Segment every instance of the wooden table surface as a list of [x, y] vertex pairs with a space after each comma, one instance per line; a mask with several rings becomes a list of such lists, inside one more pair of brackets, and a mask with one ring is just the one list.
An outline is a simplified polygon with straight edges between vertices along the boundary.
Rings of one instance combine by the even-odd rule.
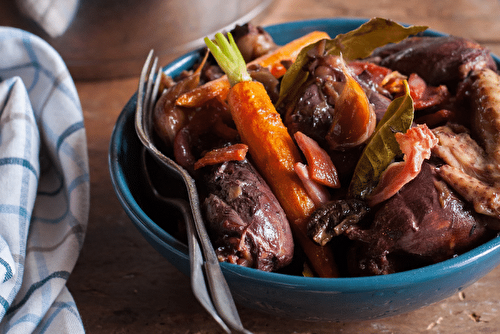
[[[189, 279], [158, 254], [142, 237], [126, 215], [115, 195], [109, 176], [107, 158], [110, 136], [115, 122], [124, 105], [136, 90], [138, 77], [102, 81], [76, 82], [83, 108], [88, 138], [91, 180], [91, 206], [86, 240], [77, 264], [68, 282], [68, 286], [75, 300], [88, 333], [221, 333], [218, 326], [197, 302], [190, 289]], [[411, 313], [381, 320], [352, 323], [315, 323], [298, 321], [270, 316], [238, 305], [244, 327], [255, 333], [423, 333], [496, 332], [500, 326], [500, 266], [482, 279], [464, 290], [463, 294], [453, 296], [441, 302]], [[370, 2], [361, 0], [340, 1], [322, 0], [277, 0], [257, 23], [270, 24], [301, 19], [332, 17], [383, 17], [411, 24], [427, 25], [436, 30], [475, 39], [500, 56], [500, 0], [450, 0], [446, 1], [426, 0], [409, 0], [403, 1], [387, 0]]]

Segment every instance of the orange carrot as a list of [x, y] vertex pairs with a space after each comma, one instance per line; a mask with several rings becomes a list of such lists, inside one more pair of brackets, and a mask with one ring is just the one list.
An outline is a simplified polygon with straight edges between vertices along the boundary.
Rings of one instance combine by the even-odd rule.
[[248, 149], [247, 145], [243, 144], [236, 144], [221, 148], [217, 148], [213, 150], [208, 152], [200, 159], [195, 162], [194, 167], [194, 171], [205, 166], [218, 164], [223, 162], [232, 160], [235, 161], [241, 161], [245, 159]]
[[202, 85], [197, 87], [190, 91], [185, 93], [178, 97], [176, 101], [176, 105], [184, 107], [198, 107], [203, 105], [212, 98], [219, 97], [224, 100], [225, 100], [230, 89], [230, 85], [226, 75]]
[[269, 53], [264, 55], [249, 63], [249, 65], [257, 64], [270, 70], [273, 75], [278, 78], [285, 75], [286, 69], [281, 62], [285, 60], [294, 61], [302, 49], [303, 48], [308, 45], [323, 39], [329, 39], [330, 37], [326, 32], [318, 31], [314, 31], [296, 39], [281, 47]]
[[[319, 31], [314, 31], [272, 51], [250, 62], [248, 66], [256, 64], [268, 68], [273, 75], [277, 78], [281, 77], [286, 72], [286, 68], [283, 66], [282, 61], [287, 60], [294, 62], [303, 47], [329, 37], [327, 33]], [[179, 97], [176, 102], [177, 105], [187, 107], [197, 107], [202, 105], [210, 99], [219, 96], [225, 99], [230, 88], [230, 85], [227, 76], [223, 76], [196, 88], [189, 92], [185, 93]]]
[[271, 188], [284, 210], [290, 223], [296, 239], [301, 245], [317, 274], [323, 277], [332, 277], [337, 273], [331, 248], [318, 245], [307, 236], [306, 218], [313, 212], [316, 206], [307, 193], [294, 169], [294, 164], [301, 161], [300, 153], [288, 131], [282, 121], [264, 87], [261, 83], [252, 80], [246, 69], [244, 61], [231, 35], [228, 33], [229, 43], [222, 34], [216, 34], [217, 45], [206, 37], [205, 41], [221, 67], [226, 72], [231, 87], [227, 97], [228, 105], [237, 129], [243, 142], [248, 145], [250, 155], [257, 168]]
[[305, 157], [309, 167], [308, 169], [310, 174], [311, 179], [325, 186], [333, 188], [340, 188], [341, 184], [339, 179], [337, 170], [330, 157], [326, 151], [322, 149], [316, 141], [298, 130], [294, 135], [295, 141]]
[[299, 151], [281, 120], [280, 116], [276, 111], [263, 85], [255, 81], [242, 81], [231, 88], [228, 95], [228, 103], [237, 129], [243, 142], [248, 145], [252, 159], [272, 188], [277, 198], [286, 199], [282, 205], [288, 217], [292, 221], [305, 218], [311, 213], [314, 206], [303, 187], [301, 182], [294, 170], [294, 164], [302, 160]]
[[335, 263], [330, 247], [323, 247], [316, 244], [307, 236], [307, 227], [305, 223], [306, 218], [313, 212], [315, 206], [294, 170], [294, 164], [301, 161], [300, 154], [262, 84], [254, 81], [242, 81], [231, 88], [228, 95], [228, 103], [237, 129], [243, 142], [248, 145], [250, 154], [256, 166], [273, 191], [284, 210], [290, 222], [296, 238], [299, 242], [311, 262], [313, 268], [319, 275], [332, 277], [336, 272], [334, 268]]

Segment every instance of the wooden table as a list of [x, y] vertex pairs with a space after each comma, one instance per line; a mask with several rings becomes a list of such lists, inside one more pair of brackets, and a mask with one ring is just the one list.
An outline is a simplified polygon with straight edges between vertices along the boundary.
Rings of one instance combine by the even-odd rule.
[[[137, 77], [108, 81], [76, 82], [83, 107], [88, 138], [91, 180], [91, 207], [86, 240], [78, 262], [68, 282], [68, 287], [73, 295], [88, 333], [221, 333], [218, 326], [197, 302], [191, 291], [188, 278], [161, 257], [143, 238], [129, 220], [114, 194], [108, 170], [107, 157], [109, 141], [113, 126], [121, 110], [136, 89], [137, 81]], [[500, 266], [464, 291], [441, 302], [411, 313], [381, 320], [355, 323], [314, 323], [278, 318], [239, 306], [241, 317], [245, 327], [255, 333], [410, 333], [414, 332], [447, 333], [495, 332], [500, 326]], [[419, 0], [369, 2], [360, 0], [340, 1], [308, 0], [277, 0], [259, 23], [269, 24], [301, 19], [329, 17], [384, 17], [407, 23], [427, 25], [436, 30], [475, 39], [500, 55], [500, 2], [496, 0], [443, 1]]]

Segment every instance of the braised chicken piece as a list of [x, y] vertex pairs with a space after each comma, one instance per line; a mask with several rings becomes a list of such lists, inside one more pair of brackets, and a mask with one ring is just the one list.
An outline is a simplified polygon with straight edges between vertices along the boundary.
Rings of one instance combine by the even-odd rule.
[[472, 129], [479, 139], [481, 144], [485, 149], [489, 157], [498, 164], [500, 164], [500, 75], [489, 69], [485, 69], [480, 71], [474, 71], [471, 75], [470, 79], [471, 85], [471, 93], [470, 97], [473, 111]]
[[[456, 191], [466, 200], [472, 203], [476, 212], [493, 217], [500, 218], [500, 203], [499, 192], [500, 188], [492, 186], [473, 177], [450, 165], [444, 165], [438, 169], [438, 174]], [[498, 226], [497, 222], [494, 226]]]
[[[443, 160], [446, 164], [440, 167], [437, 172], [451, 187], [467, 200], [473, 204], [476, 212], [500, 219], [500, 142], [499, 138], [500, 128], [500, 76], [495, 72], [489, 69], [484, 69], [479, 71], [474, 71], [468, 80], [470, 85], [470, 103], [472, 111], [471, 120], [472, 127], [470, 131], [452, 125], [440, 127], [433, 130], [439, 140], [439, 145], [434, 148], [433, 154]], [[500, 224], [493, 221], [494, 228]]]
[[[500, 167], [485, 151], [476, 141], [471, 138], [467, 129], [457, 126], [449, 125], [433, 129], [434, 133], [439, 140], [439, 144], [433, 150], [433, 155], [443, 160], [446, 163], [437, 169], [437, 173], [456, 191], [468, 201], [473, 204], [476, 212], [490, 216], [500, 218], [500, 199], [497, 197], [500, 192]], [[500, 223], [493, 223], [497, 227]]]
[[406, 75], [416, 73], [426, 81], [429, 85], [436, 85], [452, 83], [455, 85], [461, 80], [466, 78], [472, 70], [473, 71], [488, 68], [496, 70], [496, 65], [488, 50], [476, 43], [467, 39], [453, 36], [446, 36], [442, 37], [414, 37], [408, 38], [397, 44], [389, 44], [374, 51], [372, 58], [379, 58], [378, 64], [400, 72]]
[[229, 161], [212, 167], [203, 178], [203, 183], [206, 187], [206, 198], [203, 206], [206, 214], [206, 220], [219, 260], [272, 272], [289, 264], [293, 257], [294, 245], [290, 227], [286, 215], [269, 187], [248, 161], [245, 160], [241, 162]]
[[368, 228], [364, 229], [361, 225], [353, 225], [347, 229], [346, 234], [355, 243], [350, 252], [349, 262], [351, 274], [358, 276], [387, 274], [415, 268], [420, 266], [439, 262], [476, 246], [485, 240], [488, 235], [488, 231], [482, 222], [481, 216], [477, 214], [436, 176], [430, 164], [424, 163], [421, 171], [416, 178], [405, 186], [389, 200], [383, 203], [382, 207], [374, 214], [373, 220]]
[[462, 126], [454, 124], [449, 124], [435, 128], [432, 131], [439, 140], [439, 144], [433, 148], [432, 152], [434, 156], [438, 157], [443, 160], [446, 164], [458, 169], [462, 172], [480, 180], [494, 185], [500, 181], [500, 171], [496, 165], [491, 163], [485, 151], [470, 135], [470, 130]]

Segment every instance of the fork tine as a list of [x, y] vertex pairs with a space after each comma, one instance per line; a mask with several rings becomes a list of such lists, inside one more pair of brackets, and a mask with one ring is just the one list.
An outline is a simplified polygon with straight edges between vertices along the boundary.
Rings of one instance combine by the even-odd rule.
[[148, 108], [148, 111], [151, 111], [153, 108], [160, 92], [159, 91], [161, 80], [162, 74], [162, 70], [163, 69], [159, 68], [156, 74], [156, 77], [154, 83], [150, 101]]
[[[156, 73], [156, 77], [153, 86], [152, 84], [152, 89], [148, 103], [145, 109], [145, 126], [147, 130], [148, 133], [151, 133], [152, 129], [152, 125], [153, 119], [154, 109], [159, 93], [159, 89], [161, 81], [162, 71], [160, 67]], [[150, 74], [154, 74], [153, 70]], [[157, 61], [157, 57], [155, 60]]]
[[149, 53], [145, 62], [142, 69], [139, 81], [138, 96], [138, 104], [136, 104], [142, 108], [143, 108], [143, 105], [145, 96], [145, 92], [144, 88], [146, 84], [146, 78], [150, 76], [148, 75], [149, 71], [152, 57], [154, 52], [153, 48]]
[[147, 80], [146, 85], [145, 98], [143, 102], [143, 107], [145, 112], [147, 112], [152, 99], [151, 96], [152, 91], [153, 87], [154, 77], [156, 73], [156, 70], [158, 62], [158, 57], [155, 57], [151, 66]]
[[148, 75], [151, 63], [151, 61], [154, 51], [151, 49], [141, 71], [138, 88], [137, 99], [136, 111], [135, 118], [135, 125], [136, 131], [140, 139], [144, 145], [147, 145], [147, 137], [144, 132], [144, 127], [143, 120], [145, 111], [144, 108], [144, 101], [146, 96], [145, 93], [146, 78], [150, 76]]
[[153, 90], [154, 78], [158, 62], [158, 57], [155, 57], [151, 66], [149, 70], [149, 75], [148, 73], [145, 89], [145, 95], [143, 103], [143, 126], [146, 130], [147, 133], [150, 133], [151, 127], [150, 129], [152, 111], [150, 108], [151, 104], [155, 101], [152, 96]]

